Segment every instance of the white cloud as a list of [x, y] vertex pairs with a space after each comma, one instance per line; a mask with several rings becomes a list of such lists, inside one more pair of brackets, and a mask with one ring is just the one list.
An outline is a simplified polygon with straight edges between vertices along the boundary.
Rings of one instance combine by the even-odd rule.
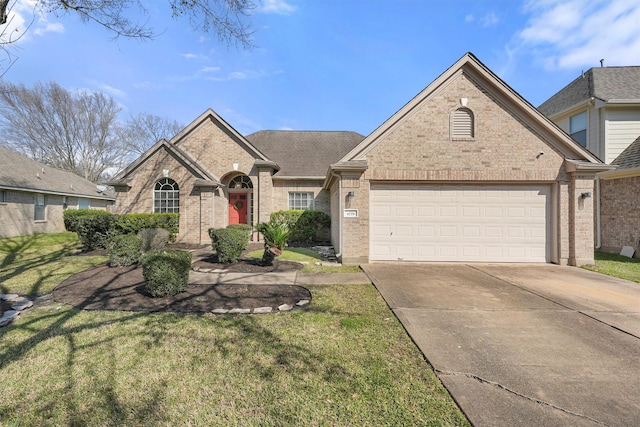
[[522, 47], [532, 52], [537, 60], [547, 69], [570, 69], [597, 66], [600, 59], [605, 58], [605, 65], [636, 65], [640, 63], [640, 0], [528, 0], [524, 9], [530, 16], [527, 26], [518, 35]]
[[499, 16], [495, 13], [494, 12], [490, 12], [483, 16], [480, 20], [480, 22], [483, 27], [487, 27], [492, 26], [497, 24], [501, 21], [500, 20]]
[[267, 13], [274, 13], [283, 15], [287, 15], [292, 13], [296, 10], [295, 6], [291, 5], [284, 0], [263, 0], [263, 5], [257, 9], [258, 12]]
[[465, 17], [465, 22], [473, 22], [475, 19], [474, 15], [472, 14], [467, 14]]
[[121, 98], [126, 98], [127, 95], [125, 91], [116, 88], [105, 83], [100, 83], [98, 86], [101, 92], [103, 92], [109, 94], [109, 95]]
[[63, 24], [59, 22], [49, 22], [50, 15], [43, 11], [39, 2], [32, 0], [17, 0], [9, 4], [8, 9], [8, 23], [4, 26], [0, 35], [0, 41], [6, 42], [9, 41], [15, 41], [27, 35], [32, 33], [37, 36], [41, 36], [52, 32], [59, 33], [63, 33], [65, 29]]
[[216, 72], [220, 71], [220, 67], [213, 67], [209, 66], [207, 67], [203, 67], [198, 70], [198, 73], [209, 73]]

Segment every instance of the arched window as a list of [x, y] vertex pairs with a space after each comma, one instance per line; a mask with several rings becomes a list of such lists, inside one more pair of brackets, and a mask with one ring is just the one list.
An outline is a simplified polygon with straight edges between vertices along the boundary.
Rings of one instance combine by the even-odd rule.
[[229, 182], [228, 188], [233, 189], [240, 189], [242, 188], [249, 189], [253, 188], [253, 186], [250, 178], [246, 175], [239, 175], [235, 177]]
[[451, 139], [470, 139], [474, 138], [474, 117], [472, 111], [467, 108], [459, 108], [452, 113], [451, 124]]
[[154, 193], [154, 213], [179, 213], [179, 188], [177, 183], [173, 180], [169, 178], [162, 178], [155, 184]]

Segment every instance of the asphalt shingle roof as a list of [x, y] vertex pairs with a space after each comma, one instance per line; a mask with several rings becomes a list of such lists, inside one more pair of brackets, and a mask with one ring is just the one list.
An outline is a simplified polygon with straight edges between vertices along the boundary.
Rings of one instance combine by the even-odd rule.
[[619, 169], [629, 169], [633, 168], [640, 167], [640, 136], [635, 141], [628, 146], [612, 163], [613, 165], [617, 165]]
[[246, 139], [271, 160], [277, 163], [281, 168], [275, 176], [298, 177], [324, 177], [330, 164], [335, 163], [366, 137], [355, 132], [345, 131], [280, 131], [266, 130], [247, 135]]
[[25, 189], [59, 194], [112, 200], [114, 196], [109, 193], [105, 194], [98, 191], [96, 184], [73, 173], [47, 166], [0, 145], [0, 187], [7, 188]]
[[592, 97], [605, 101], [615, 100], [640, 100], [640, 66], [626, 66], [624, 67], [596, 67], [590, 69], [570, 83], [538, 107], [539, 111], [549, 117], [588, 99]]

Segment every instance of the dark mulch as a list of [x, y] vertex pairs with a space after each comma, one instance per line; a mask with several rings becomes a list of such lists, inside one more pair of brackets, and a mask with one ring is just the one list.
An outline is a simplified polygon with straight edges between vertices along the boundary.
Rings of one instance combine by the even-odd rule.
[[[288, 285], [261, 285], [215, 284], [217, 277], [213, 270], [222, 270], [226, 272], [253, 273], [282, 272], [300, 270], [304, 265], [295, 262], [276, 260], [272, 266], [262, 266], [258, 260], [243, 256], [238, 262], [231, 264], [219, 264], [217, 257], [209, 247], [183, 247], [193, 251], [193, 268], [201, 270], [206, 269], [212, 271], [212, 285], [189, 285], [187, 291], [172, 297], [154, 298], [145, 293], [141, 266], [125, 267], [109, 267], [104, 264], [71, 276], [54, 289], [53, 298], [57, 301], [67, 303], [81, 309], [94, 310], [153, 311], [167, 311], [205, 313], [217, 309], [272, 307], [277, 311], [277, 307], [283, 304], [295, 305], [300, 300], [311, 300], [311, 293], [303, 287]], [[255, 250], [259, 246], [254, 244], [246, 250]]]
[[232, 309], [241, 308], [273, 307], [277, 312], [277, 307], [283, 304], [295, 305], [300, 300], [311, 300], [311, 293], [303, 287], [288, 285], [251, 285], [229, 284], [189, 285], [187, 291], [172, 297], [154, 298], [145, 293], [142, 267], [109, 267], [104, 264], [76, 274], [61, 283], [53, 292], [53, 298], [57, 301], [70, 304], [80, 309], [93, 310], [152, 311], [165, 311], [206, 313], [218, 308]]

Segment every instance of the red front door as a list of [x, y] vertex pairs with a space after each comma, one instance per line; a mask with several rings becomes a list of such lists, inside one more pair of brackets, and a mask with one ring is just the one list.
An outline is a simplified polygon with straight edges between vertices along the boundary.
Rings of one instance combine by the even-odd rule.
[[229, 193], [229, 224], [247, 224], [248, 200], [248, 193]]

